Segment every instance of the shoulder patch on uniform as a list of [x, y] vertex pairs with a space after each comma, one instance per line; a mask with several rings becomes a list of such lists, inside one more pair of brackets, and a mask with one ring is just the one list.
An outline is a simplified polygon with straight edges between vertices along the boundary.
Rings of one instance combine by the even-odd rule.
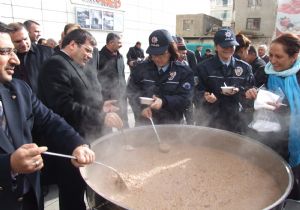
[[241, 76], [243, 72], [243, 68], [239, 66], [237, 66], [234, 70], [234, 71], [236, 75], [237, 76]]
[[189, 90], [191, 89], [191, 84], [189, 82], [185, 82], [182, 86], [184, 89]]

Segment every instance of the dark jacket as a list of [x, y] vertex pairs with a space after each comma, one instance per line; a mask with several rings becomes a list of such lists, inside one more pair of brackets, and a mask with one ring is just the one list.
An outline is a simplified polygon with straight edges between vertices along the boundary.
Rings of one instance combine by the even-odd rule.
[[146, 106], [140, 104], [139, 97], [151, 97], [155, 95], [162, 99], [163, 105], [161, 109], [156, 111], [152, 109], [153, 115], [153, 119], [157, 124], [174, 123], [179, 123], [183, 117], [183, 112], [191, 102], [193, 85], [193, 73], [189, 67], [178, 62], [171, 62], [166, 72], [160, 75], [158, 74], [158, 70], [155, 64], [152, 61], [148, 60], [137, 65], [133, 72], [131, 74], [128, 82], [127, 91], [128, 97], [137, 121], [143, 124], [148, 121], [141, 116], [141, 112]]
[[102, 88], [102, 92], [104, 100], [118, 100], [118, 104], [117, 104], [120, 109], [119, 113], [126, 126], [128, 117], [127, 116], [127, 108], [126, 87], [125, 74], [124, 69], [125, 71], [125, 66], [123, 56], [117, 51], [117, 55], [113, 55], [105, 46], [99, 52], [100, 59], [99, 57], [98, 79]]
[[264, 60], [266, 64], [269, 62], [269, 56], [267, 55], [264, 56], [260, 58]]
[[195, 74], [197, 63], [197, 62], [194, 52], [190, 50], [187, 50], [187, 59], [189, 66], [192, 70]]
[[48, 60], [43, 67], [39, 80], [39, 96], [46, 106], [50, 108], [55, 112], [64, 117], [69, 124], [73, 126], [75, 130], [85, 137], [89, 134], [95, 132], [97, 136], [101, 136], [101, 131], [105, 114], [102, 112], [103, 102], [101, 92], [101, 87], [95, 77], [91, 77], [89, 78], [84, 70], [75, 63], [68, 55], [61, 51], [60, 51]]
[[0, 84], [0, 92], [5, 113], [12, 141], [9, 140], [1, 128], [0, 131], [0, 187], [0, 201], [1, 209], [20, 210], [20, 202], [17, 200], [22, 196], [24, 179], [26, 179], [34, 191], [38, 206], [40, 210], [43, 209], [42, 195], [40, 187], [40, 173], [38, 172], [27, 174], [21, 174], [16, 177], [16, 181], [13, 180], [11, 175], [10, 160], [11, 153], [13, 152], [23, 144], [32, 143], [32, 133], [34, 133], [37, 138], [46, 138], [46, 146], [52, 151], [68, 154], [72, 154], [72, 152], [76, 147], [85, 143], [83, 139], [75, 132], [73, 128], [66, 123], [63, 119], [44, 106], [35, 96], [32, 92], [29, 86], [22, 81], [13, 79], [12, 82], [5, 85]]
[[203, 60], [202, 59], [201, 50], [200, 52], [197, 50], [196, 49], [194, 53], [198, 64], [199, 63]]
[[138, 59], [138, 58], [142, 60], [145, 58], [143, 49], [139, 48], [138, 48], [134, 46], [135, 47], [130, 47], [129, 50], [126, 55], [127, 59], [127, 63], [129, 66], [129, 62], [132, 61], [137, 61]]
[[255, 84], [258, 88], [259, 87], [264, 84], [264, 81], [261, 80], [262, 74], [264, 74], [264, 69], [266, 64], [265, 61], [258, 57], [249, 65], [251, 65], [253, 74], [254, 74], [255, 80]]
[[22, 53], [17, 53], [17, 55], [21, 62], [19, 66], [16, 66], [15, 71], [13, 75], [14, 78], [17, 78], [22, 80], [26, 82], [31, 87], [33, 92], [37, 94], [38, 90], [38, 79], [42, 66], [47, 59], [51, 57], [54, 52], [52, 48], [45, 46], [32, 43], [30, 50], [26, 53], [20, 54]]
[[[198, 101], [198, 104], [202, 106], [210, 119], [207, 119], [208, 125], [214, 127], [232, 131], [240, 132], [242, 128], [242, 122], [240, 122], [240, 117], [239, 113], [244, 100], [245, 100], [245, 91], [254, 86], [254, 77], [251, 70], [251, 66], [245, 62], [232, 57], [230, 64], [228, 67], [222, 64], [217, 55], [212, 58], [204, 61], [197, 66], [197, 72], [199, 79], [199, 83], [196, 89], [196, 97]], [[233, 86], [238, 87], [240, 91], [236, 94], [232, 96], [227, 96], [221, 93], [221, 87], [224, 86], [224, 81], [227, 86]], [[203, 95], [205, 91], [212, 93], [219, 99], [214, 103], [209, 103], [205, 101]]]

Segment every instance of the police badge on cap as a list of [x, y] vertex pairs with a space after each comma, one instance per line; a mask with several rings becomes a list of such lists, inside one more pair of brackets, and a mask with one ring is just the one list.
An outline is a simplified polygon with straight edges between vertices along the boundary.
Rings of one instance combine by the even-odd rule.
[[164, 53], [168, 48], [170, 43], [175, 41], [172, 38], [172, 37], [168, 31], [163, 29], [161, 29], [152, 32], [149, 37], [149, 46], [146, 51], [148, 54], [153, 55], [159, 55]]
[[236, 42], [236, 37], [234, 33], [231, 29], [227, 28], [223, 28], [216, 32], [216, 33], [214, 37], [214, 41], [216, 45], [219, 45], [224, 48], [228, 47], [237, 46], [239, 45], [237, 41]]

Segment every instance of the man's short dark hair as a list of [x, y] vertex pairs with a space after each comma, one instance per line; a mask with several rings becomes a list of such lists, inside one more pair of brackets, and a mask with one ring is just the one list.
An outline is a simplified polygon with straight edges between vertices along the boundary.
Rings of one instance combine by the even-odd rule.
[[3, 33], [9, 33], [13, 31], [13, 29], [6, 24], [2, 22], [0, 22], [0, 32]]
[[28, 29], [32, 26], [31, 25], [35, 24], [36, 25], [40, 25], [40, 24], [32, 20], [28, 20], [23, 23], [25, 27], [27, 30], [28, 31], [30, 30]]
[[44, 41], [48, 41], [44, 38], [40, 38], [37, 43], [41, 45], [41, 43], [42, 45]]
[[256, 49], [253, 45], [251, 45], [248, 50], [248, 54], [252, 54], [256, 56], [257, 57], [258, 57], [258, 53]]
[[87, 31], [83, 29], [75, 29], [65, 36], [62, 42], [62, 48], [66, 47], [72, 41], [73, 41], [78, 44], [81, 45], [85, 43], [87, 40], [92, 46], [96, 46], [97, 44], [96, 40], [95, 39], [92, 35], [92, 34]]
[[106, 44], [107, 44], [112, 41], [116, 39], [120, 39], [120, 36], [118, 34], [114, 33], [110, 32], [112, 33], [108, 33], [106, 40]]

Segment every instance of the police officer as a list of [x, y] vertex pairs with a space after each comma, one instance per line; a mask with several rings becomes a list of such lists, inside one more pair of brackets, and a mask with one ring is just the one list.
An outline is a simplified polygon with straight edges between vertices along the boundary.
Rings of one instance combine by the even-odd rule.
[[[150, 55], [148, 59], [143, 62], [138, 64], [131, 73], [128, 83], [127, 92], [130, 104], [131, 105], [135, 116], [136, 124], [148, 124], [150, 121], [146, 118], [153, 118], [153, 121], [158, 124], [171, 123], [179, 123], [183, 118], [183, 113], [186, 108], [191, 102], [193, 83], [193, 72], [188, 66], [184, 65], [177, 61], [178, 57], [177, 47], [174, 41], [168, 31], [162, 29], [152, 32], [149, 37], [149, 46], [146, 52]], [[154, 99], [153, 103], [147, 106], [140, 103], [139, 97], [149, 97]]]
[[[197, 124], [204, 124], [213, 127], [240, 133], [244, 131], [245, 125], [241, 120], [240, 112], [241, 112], [243, 108], [242, 103], [245, 99], [245, 92], [254, 85], [254, 79], [250, 65], [245, 62], [235, 58], [233, 56], [235, 50], [235, 46], [238, 46], [234, 33], [229, 28], [223, 28], [216, 32], [214, 39], [217, 54], [212, 58], [204, 61], [197, 66], [197, 72], [199, 79], [199, 83], [196, 88], [197, 92], [197, 99], [199, 102], [198, 110], [203, 111], [201, 112], [207, 114], [199, 119]], [[231, 91], [224, 93], [221, 88], [223, 86], [231, 86], [233, 87]]]

